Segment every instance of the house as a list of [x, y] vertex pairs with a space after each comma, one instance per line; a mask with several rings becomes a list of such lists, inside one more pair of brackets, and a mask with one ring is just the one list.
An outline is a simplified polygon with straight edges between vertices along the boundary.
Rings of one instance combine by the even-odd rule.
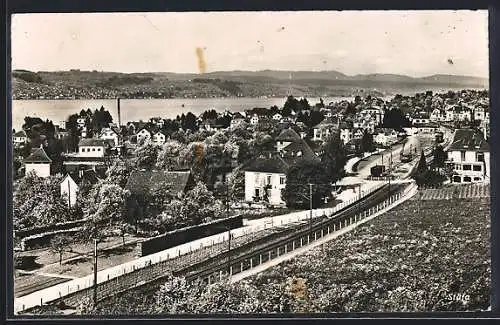
[[77, 203], [77, 196], [82, 184], [86, 182], [91, 185], [97, 184], [100, 179], [96, 172], [92, 168], [87, 170], [80, 170], [76, 172], [66, 174], [60, 184], [60, 190], [61, 196], [69, 206], [74, 207]]
[[490, 137], [490, 121], [489, 119], [486, 119], [482, 120], [479, 126], [483, 134], [483, 136], [485, 139], [489, 139]]
[[301, 138], [293, 129], [289, 128], [285, 129], [280, 133], [276, 139], [277, 145], [276, 144], [277, 152], [280, 152], [286, 147], [292, 143], [296, 142], [301, 140]]
[[257, 114], [253, 114], [253, 115], [250, 120], [250, 124], [255, 125], [257, 125], [259, 123], [259, 119], [260, 120], [258, 115]]
[[165, 143], [166, 139], [165, 135], [163, 133], [159, 132], [157, 133], [155, 133], [152, 138], [152, 142], [156, 144], [161, 145]]
[[446, 120], [446, 114], [441, 110], [437, 108], [435, 108], [431, 113], [429, 117], [429, 121], [432, 122], [438, 122]]
[[239, 112], [237, 112], [232, 115], [232, 116], [230, 124], [230, 129], [234, 129], [235, 127], [239, 125], [243, 122], [245, 121], [245, 117]]
[[438, 130], [439, 126], [433, 123], [426, 123], [424, 124], [413, 124], [413, 127], [416, 128], [419, 134], [434, 134]]
[[454, 173], [451, 179], [453, 183], [490, 182], [490, 153], [489, 146], [482, 134], [471, 129], [457, 129], [455, 131], [452, 143], [447, 151], [448, 159], [446, 162], [452, 168]]
[[373, 139], [374, 143], [385, 147], [393, 144], [397, 142], [398, 136], [398, 132], [394, 130], [390, 129], [384, 129], [379, 129], [375, 130], [375, 133]]
[[50, 176], [51, 170], [51, 164], [52, 160], [48, 157], [44, 149], [41, 147], [32, 149], [31, 154], [24, 160], [25, 166], [25, 173], [27, 174], [33, 172], [39, 177], [45, 178]]
[[259, 157], [247, 163], [242, 169], [245, 174], [245, 201], [250, 202], [268, 201], [269, 204], [276, 206], [284, 205], [285, 203], [281, 197], [281, 193], [286, 185], [286, 173], [289, 167], [289, 165], [280, 156], [275, 156], [273, 157]]
[[270, 205], [279, 206], [285, 203], [281, 198], [281, 191], [286, 187], [286, 173], [289, 167], [301, 160], [311, 160], [318, 159], [314, 152], [304, 139], [302, 139], [293, 129], [289, 128], [282, 131], [276, 139], [277, 143], [277, 153], [270, 153], [267, 157], [261, 156], [245, 164], [242, 169], [245, 173], [245, 201], [250, 202], [267, 201]]
[[54, 137], [57, 139], [61, 140], [69, 136], [69, 132], [56, 126], [55, 128]]
[[340, 138], [344, 144], [347, 144], [353, 137], [353, 133], [352, 129], [347, 126], [342, 126], [340, 129]]
[[361, 139], [363, 137], [364, 131], [362, 128], [358, 128], [354, 130], [352, 136], [353, 139]]
[[476, 120], [481, 121], [485, 119], [485, 108], [481, 106], [480, 106], [473, 108], [473, 116], [474, 120]]
[[13, 144], [15, 145], [19, 145], [26, 144], [28, 141], [27, 135], [24, 129], [13, 134]]
[[283, 117], [280, 113], [277, 113], [273, 115], [272, 118], [272, 119], [276, 121], [280, 121]]
[[119, 145], [119, 135], [111, 128], [103, 128], [99, 136], [99, 139], [112, 141], [115, 147]]
[[83, 128], [85, 125], [86, 119], [84, 118], [78, 118], [77, 121], [78, 126], [81, 128]]
[[78, 149], [79, 147], [78, 154], [79, 157], [104, 157], [106, 148], [111, 147], [110, 140], [94, 139], [93, 138], [89, 139], [83, 139], [79, 140]]
[[428, 124], [430, 121], [430, 116], [428, 113], [424, 112], [419, 112], [415, 114], [414, 114], [412, 118], [412, 123], [417, 124]]
[[313, 132], [313, 140], [318, 141], [324, 141], [337, 129], [338, 125], [333, 123], [328, 119], [325, 118], [325, 119], [315, 126], [314, 125]]
[[140, 143], [147, 141], [151, 139], [151, 132], [144, 128], [143, 128], [136, 134], [137, 138], [137, 142]]

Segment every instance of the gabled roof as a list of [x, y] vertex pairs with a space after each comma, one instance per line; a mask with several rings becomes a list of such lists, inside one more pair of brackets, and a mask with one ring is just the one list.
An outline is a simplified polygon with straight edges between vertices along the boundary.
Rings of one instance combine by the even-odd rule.
[[256, 158], [251, 160], [242, 167], [242, 171], [262, 172], [273, 173], [279, 173], [286, 174], [287, 170], [288, 170], [289, 166], [281, 157], [275, 155], [269, 158], [261, 157]]
[[169, 192], [174, 195], [186, 191], [190, 180], [190, 171], [133, 171], [130, 176], [125, 187], [133, 194], [140, 194], [140, 195], [160, 190]]
[[457, 129], [455, 131], [453, 141], [448, 150], [449, 151], [468, 151], [489, 152], [489, 146], [485, 139], [484, 139], [483, 135], [471, 129]]
[[300, 151], [302, 152], [302, 158], [310, 159], [315, 156], [313, 151], [304, 139], [301, 139], [298, 141], [293, 142], [284, 148], [283, 149], [285, 152], [290, 153], [296, 153]]
[[27, 135], [25, 131], [24, 130], [20, 130], [22, 131], [19, 131], [13, 134], [13, 137], [27, 137]]
[[31, 155], [27, 157], [24, 161], [26, 163], [51, 163], [52, 161], [48, 156], [43, 148], [34, 148], [36, 149], [32, 149]]
[[81, 139], [80, 140], [78, 146], [104, 146], [109, 143], [107, 140], [91, 138], [83, 138]]
[[242, 119], [246, 118], [239, 112], [237, 112], [232, 115], [232, 120], [238, 119]]
[[330, 120], [331, 119], [326, 118], [321, 121], [321, 122], [314, 126], [315, 129], [326, 128], [332, 127], [336, 127], [337, 125]]
[[300, 135], [297, 134], [292, 128], [288, 128], [283, 130], [276, 139], [276, 141], [280, 141], [293, 142], [301, 140]]
[[76, 184], [80, 185], [84, 180], [89, 182], [89, 183], [93, 185], [99, 182], [100, 179], [96, 172], [92, 169], [88, 169], [90, 170], [84, 170], [81, 176], [79, 171], [74, 171], [68, 172], [61, 182], [61, 183], [64, 182], [64, 179], [69, 176]]

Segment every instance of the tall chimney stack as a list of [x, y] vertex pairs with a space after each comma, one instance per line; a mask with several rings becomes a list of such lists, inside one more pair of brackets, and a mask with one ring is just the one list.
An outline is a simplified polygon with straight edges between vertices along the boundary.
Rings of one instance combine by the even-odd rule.
[[118, 127], [121, 127], [121, 119], [120, 104], [120, 98], [117, 98], [117, 104], [118, 120]]

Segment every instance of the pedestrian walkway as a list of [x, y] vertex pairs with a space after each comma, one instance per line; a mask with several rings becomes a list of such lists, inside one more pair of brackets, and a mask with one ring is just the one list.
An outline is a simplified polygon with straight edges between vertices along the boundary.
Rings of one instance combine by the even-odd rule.
[[20, 270], [16, 271], [19, 272], [21, 274], [27, 274], [44, 276], [49, 277], [67, 279], [77, 279], [77, 277], [66, 275], [60, 274], [48, 273], [36, 271], [27, 271]]

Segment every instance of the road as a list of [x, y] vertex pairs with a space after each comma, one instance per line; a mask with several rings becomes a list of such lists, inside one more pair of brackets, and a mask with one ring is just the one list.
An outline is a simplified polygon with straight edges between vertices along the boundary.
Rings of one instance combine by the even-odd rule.
[[[371, 167], [378, 165], [385, 165], [388, 169], [392, 158], [392, 165], [400, 163], [400, 154], [403, 144], [397, 144], [387, 151], [381, 154], [371, 156], [363, 160], [359, 163], [356, 176], [361, 180], [367, 179], [371, 174]], [[410, 146], [417, 150], [417, 154], [421, 151], [419, 137], [418, 135], [412, 135], [407, 138], [407, 142], [405, 144], [405, 152]]]

